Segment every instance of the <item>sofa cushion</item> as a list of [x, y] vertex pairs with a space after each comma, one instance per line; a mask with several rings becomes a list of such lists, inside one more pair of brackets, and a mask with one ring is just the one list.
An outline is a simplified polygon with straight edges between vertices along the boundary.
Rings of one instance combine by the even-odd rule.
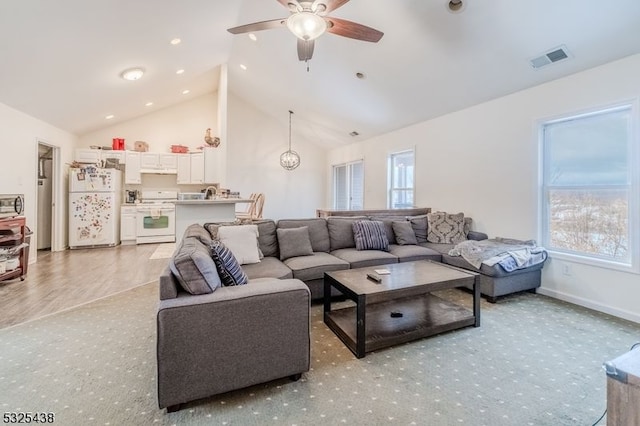
[[273, 220], [267, 219], [269, 220], [262, 220], [253, 222], [258, 226], [258, 244], [261, 251], [265, 257], [279, 257], [279, 250], [276, 232], [276, 225]]
[[420, 243], [419, 245], [433, 250], [441, 254], [448, 254], [449, 251], [455, 247], [455, 244], [448, 244], [432, 243], [426, 242], [428, 243]]
[[280, 255], [280, 260], [284, 261], [285, 260], [292, 257], [313, 255], [313, 251], [309, 235], [309, 231], [307, 226], [289, 229], [285, 228], [277, 229], [277, 233]]
[[258, 229], [256, 225], [241, 225], [237, 226], [223, 226], [218, 229], [218, 239], [233, 253], [235, 258], [241, 265], [246, 264], [256, 263], [260, 262], [260, 255], [258, 247]]
[[427, 215], [419, 215], [417, 216], [411, 216], [407, 217], [412, 227], [417, 240], [418, 244], [427, 242]]
[[218, 240], [213, 240], [211, 247], [211, 257], [212, 257], [223, 285], [227, 286], [242, 285], [248, 283], [248, 278], [231, 251], [222, 243]]
[[329, 234], [326, 220], [321, 218], [312, 218], [308, 219], [287, 219], [279, 220], [277, 224], [277, 228], [295, 228], [305, 226], [307, 226], [312, 247], [314, 252], [329, 252], [330, 248], [329, 238]]
[[378, 250], [389, 251], [389, 242], [384, 223], [380, 221], [364, 220], [354, 222], [352, 226], [353, 230], [355, 244], [357, 250]]
[[427, 240], [433, 243], [437, 243], [456, 244], [466, 240], [466, 235], [464, 231], [464, 213], [452, 214], [444, 212], [436, 212], [427, 214], [428, 229]]
[[261, 262], [252, 264], [243, 265], [242, 268], [250, 280], [258, 278], [269, 278], [286, 279], [293, 278], [293, 274], [290, 268], [288, 267], [276, 257], [270, 256], [262, 258]]
[[190, 237], [194, 237], [204, 244], [208, 249], [211, 243], [212, 239], [210, 233], [201, 225], [197, 224], [193, 224], [188, 226], [184, 233], [183, 239]]
[[[393, 231], [395, 235], [395, 239], [398, 245], [417, 245], [418, 243], [416, 235], [410, 222], [406, 221], [396, 221], [392, 222]], [[390, 244], [393, 244], [390, 240]]]
[[293, 257], [284, 261], [285, 265], [291, 269], [293, 273], [293, 277], [305, 281], [323, 278], [325, 272], [350, 269], [349, 263], [327, 253], [321, 252], [316, 252], [309, 256]]
[[387, 264], [398, 263], [398, 258], [395, 256], [387, 252], [378, 250], [358, 250], [354, 248], [343, 248], [331, 252], [332, 255], [349, 263], [352, 269], [363, 267], [373, 266]]
[[203, 244], [195, 237], [185, 237], [182, 242], [170, 260], [169, 265], [171, 271], [178, 281], [183, 289], [189, 293], [195, 295], [212, 293], [217, 288], [221, 285], [221, 279], [218, 274], [216, 266], [210, 254], [209, 248]]
[[353, 235], [353, 223], [360, 220], [365, 220], [368, 218], [364, 216], [357, 216], [353, 217], [330, 217], [326, 219], [330, 241], [331, 251], [344, 248], [355, 248], [355, 241]]
[[370, 216], [369, 219], [372, 220], [384, 222], [385, 230], [389, 244], [397, 244], [396, 237], [393, 227], [393, 222], [398, 221], [406, 221], [405, 216]]
[[389, 253], [397, 257], [399, 262], [407, 262], [421, 260], [426, 260], [441, 261], [442, 254], [432, 249], [416, 245], [390, 245]]

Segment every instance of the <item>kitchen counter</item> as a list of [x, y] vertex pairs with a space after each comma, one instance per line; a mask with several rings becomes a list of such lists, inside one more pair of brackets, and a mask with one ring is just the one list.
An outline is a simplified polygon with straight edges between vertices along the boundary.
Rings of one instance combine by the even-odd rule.
[[197, 223], [202, 225], [208, 222], [230, 222], [236, 220], [236, 204], [255, 202], [251, 199], [235, 198], [219, 198], [208, 200], [175, 200], [175, 219], [176, 241], [180, 241], [187, 227], [192, 224]]
[[188, 205], [200, 205], [221, 204], [226, 204], [247, 203], [251, 203], [254, 201], [250, 199], [234, 198], [217, 198], [219, 199], [197, 200], [176, 200], [175, 203], [177, 205], [181, 204]]

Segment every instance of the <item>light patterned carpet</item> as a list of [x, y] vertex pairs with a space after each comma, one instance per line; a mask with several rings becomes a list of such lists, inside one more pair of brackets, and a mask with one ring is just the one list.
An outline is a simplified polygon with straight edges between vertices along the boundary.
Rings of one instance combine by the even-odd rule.
[[[521, 294], [492, 305], [483, 302], [482, 327], [468, 328], [372, 353], [358, 361], [322, 323], [322, 306], [312, 306], [312, 370], [296, 383], [285, 379], [191, 403], [177, 413], [167, 414], [156, 407], [155, 314], [158, 284], [150, 284], [55, 315], [0, 331], [0, 404], [3, 411], [53, 412], [59, 425], [315, 425], [319, 424], [482, 425], [591, 425], [600, 417], [606, 405], [605, 376], [600, 364], [626, 352], [640, 337], [640, 325], [537, 295]], [[470, 294], [452, 289], [443, 296], [469, 304]]]

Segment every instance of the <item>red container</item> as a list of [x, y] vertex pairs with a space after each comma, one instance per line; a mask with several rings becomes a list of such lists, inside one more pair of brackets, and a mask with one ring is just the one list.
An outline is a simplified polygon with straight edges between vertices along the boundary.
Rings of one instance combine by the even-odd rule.
[[122, 138], [113, 138], [112, 143], [112, 149], [115, 150], [125, 150], [125, 140]]

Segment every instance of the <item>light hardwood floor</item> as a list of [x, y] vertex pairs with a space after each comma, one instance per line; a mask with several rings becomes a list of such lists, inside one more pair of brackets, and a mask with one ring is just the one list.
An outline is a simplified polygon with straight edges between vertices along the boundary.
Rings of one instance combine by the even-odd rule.
[[148, 259], [160, 244], [145, 244], [104, 248], [69, 250], [61, 252], [39, 252], [36, 263], [29, 265], [27, 276], [23, 282], [18, 279], [0, 282], [0, 329], [47, 315], [145, 284], [157, 279], [162, 271], [168, 264], [168, 259]]

